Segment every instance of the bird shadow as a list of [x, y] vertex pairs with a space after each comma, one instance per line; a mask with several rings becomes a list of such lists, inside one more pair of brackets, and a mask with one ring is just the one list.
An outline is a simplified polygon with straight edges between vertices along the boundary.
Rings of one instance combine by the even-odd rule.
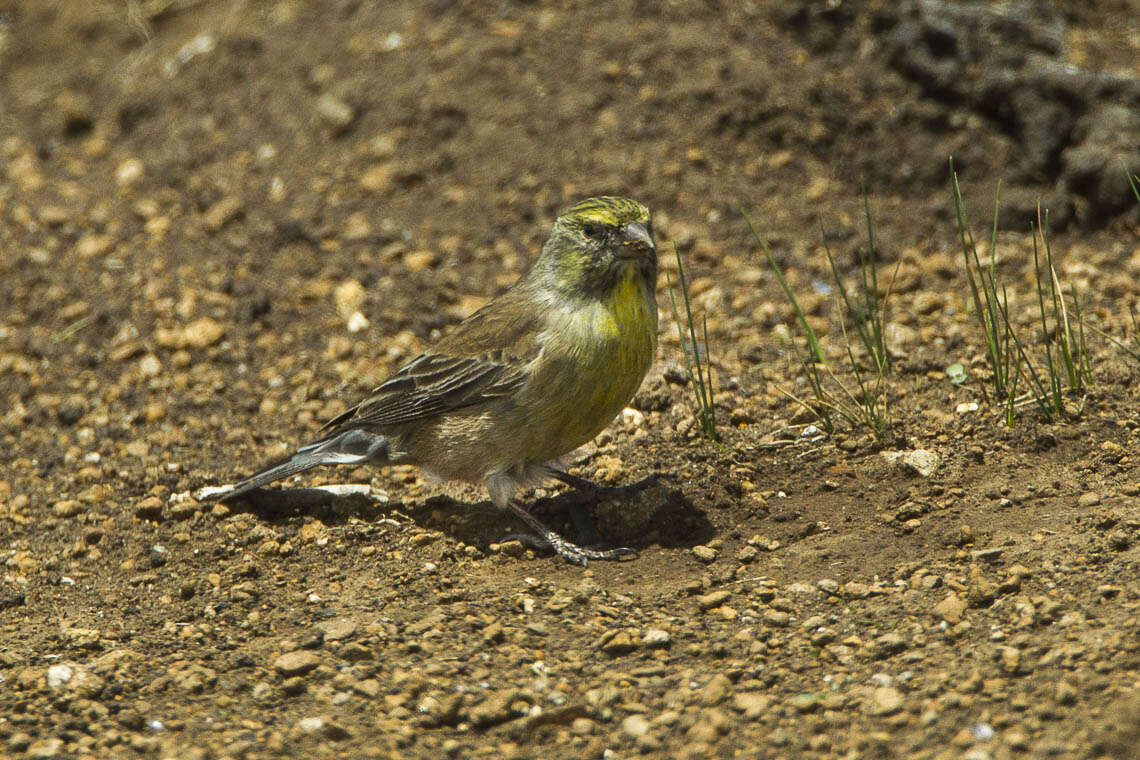
[[[655, 545], [668, 548], [691, 547], [708, 541], [716, 532], [705, 514], [679, 487], [670, 487], [667, 474], [654, 474], [630, 485], [602, 486], [585, 491], [571, 489], [553, 493], [539, 491], [540, 496], [524, 502], [527, 510], [555, 532], [584, 545], [607, 544], [642, 549]], [[355, 519], [370, 521], [398, 512], [422, 528], [441, 531], [462, 542], [485, 550], [492, 544], [520, 537], [521, 523], [507, 511], [498, 509], [486, 501], [471, 504], [443, 494], [412, 502], [380, 501], [365, 489], [350, 493], [334, 493], [326, 488], [295, 488], [287, 489], [255, 489], [226, 504], [233, 512], [247, 512], [275, 525], [312, 517], [333, 526]]]

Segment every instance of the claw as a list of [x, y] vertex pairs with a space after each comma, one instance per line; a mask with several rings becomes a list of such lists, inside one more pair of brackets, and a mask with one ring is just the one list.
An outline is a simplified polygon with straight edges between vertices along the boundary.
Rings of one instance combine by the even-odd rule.
[[571, 563], [586, 567], [591, 560], [619, 560], [625, 557], [636, 557], [636, 552], [627, 546], [603, 550], [580, 546], [564, 538], [546, 527], [517, 502], [511, 501], [508, 507], [538, 535], [522, 534], [512, 534], [503, 540], [518, 540], [525, 545], [535, 548], [543, 549], [548, 548]]

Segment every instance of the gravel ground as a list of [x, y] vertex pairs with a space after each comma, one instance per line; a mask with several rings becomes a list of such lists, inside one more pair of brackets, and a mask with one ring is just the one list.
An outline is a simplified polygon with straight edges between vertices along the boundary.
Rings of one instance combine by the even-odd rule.
[[[904, 3], [508, 2], [0, 2], [0, 755], [36, 758], [770, 758], [962, 760], [1140, 758], [1140, 472], [1130, 455], [1140, 442], [1136, 361], [1091, 328], [1136, 347], [1131, 311], [1140, 293], [1140, 214], [1119, 162], [1140, 168], [1140, 19], [1127, 3]], [[604, 191], [631, 195], [653, 207], [663, 256], [659, 359], [628, 410], [568, 461], [573, 472], [607, 485], [591, 506], [603, 536], [639, 550], [635, 560], [574, 567], [507, 538], [520, 527], [476, 489], [433, 483], [412, 467], [313, 471], [294, 485], [368, 484], [357, 496], [288, 502], [275, 509], [199, 502], [198, 488], [230, 482], [295, 445], [527, 269], [560, 207]], [[955, 230], [946, 171], [954, 154], [972, 220], [991, 220], [997, 181], [1003, 182], [995, 272], [1008, 285], [1009, 315], [1039, 367], [1043, 344], [1028, 228], [1039, 198], [1049, 208], [1059, 280], [1076, 287], [1088, 333], [1092, 384], [1052, 420], [1024, 403], [1009, 428], [994, 397]], [[865, 181], [887, 296], [889, 430], [882, 437], [843, 423], [830, 435], [787, 394], [810, 398], [799, 327], [739, 209], [763, 231], [844, 382], [844, 334], [818, 227], [849, 279], [866, 244], [860, 184]], [[696, 314], [707, 317], [721, 443], [701, 436], [668, 297], [675, 245], [687, 265]], [[575, 537], [565, 493], [552, 487], [528, 495], [549, 525]]]

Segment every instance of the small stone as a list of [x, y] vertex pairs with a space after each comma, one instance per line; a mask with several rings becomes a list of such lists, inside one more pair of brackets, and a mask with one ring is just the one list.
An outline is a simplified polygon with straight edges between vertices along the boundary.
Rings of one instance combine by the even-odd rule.
[[63, 401], [57, 410], [57, 418], [61, 424], [68, 426], [73, 425], [81, 420], [83, 416], [87, 413], [88, 405], [85, 397], [78, 394], [74, 394]]
[[763, 616], [763, 622], [768, 625], [775, 627], [787, 627], [791, 619], [789, 614], [785, 612], [777, 610], [768, 610]]
[[773, 702], [772, 697], [756, 692], [737, 692], [733, 697], [732, 707], [742, 713], [747, 720], [755, 720], [768, 712]]
[[824, 578], [817, 582], [817, 588], [818, 588], [825, 593], [831, 595], [838, 595], [839, 589], [840, 587], [838, 582], [833, 579]]
[[49, 667], [46, 673], [46, 685], [52, 689], [57, 689], [71, 681], [74, 675], [74, 670], [70, 665], [62, 664], [59, 664]]
[[283, 676], [288, 677], [305, 675], [313, 670], [320, 664], [320, 660], [313, 652], [305, 650], [297, 650], [279, 656], [274, 663], [275, 670]]
[[1058, 704], [1067, 706], [1075, 703], [1079, 693], [1076, 687], [1070, 682], [1066, 680], [1062, 680], [1058, 682], [1055, 693], [1055, 698]]
[[731, 592], [724, 590], [717, 590], [704, 595], [698, 596], [696, 600], [701, 610], [706, 611], [720, 606], [731, 597]]
[[44, 759], [61, 757], [63, 755], [64, 741], [59, 738], [52, 737], [39, 740], [32, 743], [26, 750], [26, 756], [30, 758]]
[[868, 714], [879, 717], [892, 715], [900, 711], [903, 705], [903, 695], [899, 690], [893, 687], [879, 687], [872, 691], [866, 704]]
[[623, 719], [621, 726], [623, 733], [630, 738], [636, 740], [647, 734], [650, 729], [650, 723], [644, 716], [637, 714], [633, 714]]
[[668, 631], [660, 629], [648, 629], [642, 638], [643, 645], [649, 648], [661, 648], [668, 647], [671, 642], [671, 636]]
[[213, 319], [206, 316], [180, 328], [157, 328], [154, 333], [156, 341], [161, 347], [179, 349], [188, 348], [204, 348], [213, 344], [220, 340], [225, 332], [225, 326]]
[[208, 230], [217, 231], [241, 214], [243, 207], [241, 199], [235, 196], [226, 196], [211, 205], [203, 215], [203, 223]]
[[966, 601], [970, 607], [981, 608], [989, 606], [997, 596], [997, 584], [985, 577], [977, 566], [972, 566], [970, 574]]
[[927, 450], [918, 449], [909, 451], [884, 451], [879, 454], [887, 462], [897, 466], [905, 473], [929, 478], [941, 464], [941, 457], [937, 454]]
[[518, 540], [513, 539], [505, 541], [498, 545], [501, 553], [507, 556], [518, 558], [523, 556], [526, 551], [526, 547]]
[[717, 550], [711, 547], [704, 545], [696, 545], [691, 550], [692, 554], [701, 562], [707, 564], [714, 562], [718, 556]]
[[933, 612], [948, 623], [955, 624], [961, 622], [963, 614], [967, 608], [967, 603], [955, 593], [951, 591], [944, 600], [935, 605]]
[[803, 714], [811, 713], [816, 711], [820, 708], [821, 699], [817, 694], [809, 693], [802, 693], [794, 696], [790, 703], [793, 709], [797, 712]]
[[636, 649], [637, 645], [632, 635], [625, 629], [608, 632], [599, 639], [602, 651], [611, 656], [619, 656], [630, 652]]
[[52, 510], [57, 517], [64, 518], [69, 518], [77, 515], [84, 511], [84, 506], [79, 500], [70, 499], [58, 501], [54, 504]]
[[1030, 671], [1025, 665], [1020, 650], [1015, 647], [1009, 646], [1004, 646], [999, 649], [999, 661], [1001, 669], [1005, 675], [1024, 675]]
[[751, 563], [757, 559], [759, 555], [759, 550], [756, 546], [747, 545], [742, 547], [737, 554], [737, 560], [743, 564]]
[[355, 634], [357, 627], [355, 621], [344, 618], [339, 618], [323, 625], [324, 639], [326, 642], [331, 641], [340, 641], [350, 638]]
[[354, 109], [348, 104], [331, 94], [325, 93], [318, 98], [315, 105], [318, 114], [329, 126], [335, 134], [340, 134], [347, 130], [354, 120], [356, 115]]
[[393, 188], [395, 172], [389, 164], [375, 164], [366, 170], [360, 175], [359, 182], [363, 188], [372, 192], [383, 194]]
[[353, 684], [352, 688], [354, 692], [368, 698], [375, 698], [380, 694], [382, 687], [380, 683], [377, 679], [364, 679]]
[[136, 184], [143, 176], [145, 170], [143, 162], [136, 158], [131, 158], [125, 160], [118, 165], [115, 175], [117, 183], [125, 187]]
[[435, 266], [438, 262], [438, 256], [434, 251], [428, 250], [415, 250], [407, 252], [403, 256], [403, 262], [405, 267], [413, 272], [418, 272], [423, 271]]
[[1019, 752], [1028, 750], [1030, 745], [1030, 739], [1028, 734], [1021, 728], [1015, 727], [1006, 731], [1004, 735], [1005, 744], [1011, 749]]
[[369, 322], [366, 316], [361, 311], [356, 311], [346, 320], [346, 328], [349, 333], [355, 334], [361, 332], [369, 327]]
[[352, 315], [360, 310], [365, 300], [366, 292], [362, 283], [354, 279], [348, 279], [337, 285], [333, 292], [333, 297], [336, 310], [339, 316], [344, 320], [348, 320]]
[[1078, 499], [1078, 506], [1085, 508], [1097, 506], [1101, 503], [1101, 497], [1094, 492], [1084, 492]]
[[150, 520], [157, 519], [162, 515], [164, 505], [162, 500], [155, 496], [148, 496], [140, 501], [135, 507], [134, 513], [137, 518]]
[[995, 561], [1001, 557], [1005, 550], [1000, 547], [990, 548], [991, 549], [976, 550], [971, 552], [971, 557], [974, 561], [985, 562], [991, 562]]
[[710, 706], [714, 706], [719, 704], [723, 701], [731, 694], [733, 687], [731, 680], [723, 674], [716, 674], [709, 681], [701, 691], [700, 700], [703, 705]]
[[899, 634], [895, 633], [887, 633], [876, 638], [870, 648], [870, 654], [875, 659], [883, 659], [897, 653], [904, 651], [907, 646], [907, 642], [905, 638]]
[[505, 689], [491, 693], [480, 703], [471, 708], [468, 715], [471, 723], [476, 729], [483, 729], [509, 721], [513, 717], [512, 706], [516, 699], [519, 692], [513, 689]]

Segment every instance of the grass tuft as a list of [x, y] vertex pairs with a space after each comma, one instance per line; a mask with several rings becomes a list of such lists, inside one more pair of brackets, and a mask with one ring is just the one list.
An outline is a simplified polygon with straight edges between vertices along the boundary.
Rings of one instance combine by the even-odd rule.
[[[1073, 305], [1071, 318], [1066, 301], [1066, 292], [1056, 272], [1050, 238], [1047, 211], [1042, 213], [1039, 206], [1037, 223], [1031, 226], [1036, 293], [1044, 354], [1044, 370], [1040, 372], [1027, 353], [1025, 344], [1014, 329], [1008, 311], [1009, 299], [1005, 285], [999, 285], [996, 274], [996, 233], [1000, 202], [1000, 184], [996, 200], [988, 266], [983, 265], [965, 214], [963, 198], [951, 158], [950, 167], [952, 192], [960, 242], [975, 315], [983, 334], [995, 398], [1003, 403], [1006, 426], [1012, 426], [1016, 408], [1023, 403], [1035, 404], [1047, 420], [1066, 415], [1065, 400], [1067, 396], [1086, 393], [1092, 378], [1083, 319], [1075, 287], [1070, 287], [1067, 294]], [[1018, 397], [1018, 385], [1023, 379], [1029, 388], [1024, 397]]]
[[[852, 427], [866, 428], [876, 440], [884, 440], [890, 428], [887, 389], [884, 379], [889, 369], [889, 360], [883, 338], [883, 320], [885, 297], [880, 299], [873, 226], [864, 194], [868, 231], [868, 252], [860, 256], [860, 274], [857, 306], [850, 296], [826, 241], [826, 233], [820, 224], [825, 254], [835, 280], [841, 302], [840, 321], [849, 369], [854, 378], [855, 390], [851, 390], [827, 363], [820, 341], [766, 241], [758, 232], [746, 212], [741, 211], [755, 239], [762, 249], [785, 295], [792, 307], [810, 350], [809, 356], [803, 357], [793, 340], [792, 347], [797, 359], [803, 367], [814, 398], [813, 403], [781, 389], [783, 393], [814, 416], [822, 430], [828, 434], [834, 433], [836, 416]], [[852, 319], [873, 366], [873, 379], [866, 378], [856, 359], [847, 327], [848, 314]]]
[[667, 278], [671, 304], [680, 342], [685, 356], [686, 368], [694, 394], [694, 399], [697, 411], [696, 416], [704, 435], [714, 441], [721, 441], [716, 426], [714, 396], [708, 347], [707, 319], [702, 316], [702, 342], [698, 343], [685, 270], [678, 250], [674, 244], [674, 252], [677, 260], [680, 289], [684, 308], [684, 320], [681, 319], [674, 287], [671, 278]]

